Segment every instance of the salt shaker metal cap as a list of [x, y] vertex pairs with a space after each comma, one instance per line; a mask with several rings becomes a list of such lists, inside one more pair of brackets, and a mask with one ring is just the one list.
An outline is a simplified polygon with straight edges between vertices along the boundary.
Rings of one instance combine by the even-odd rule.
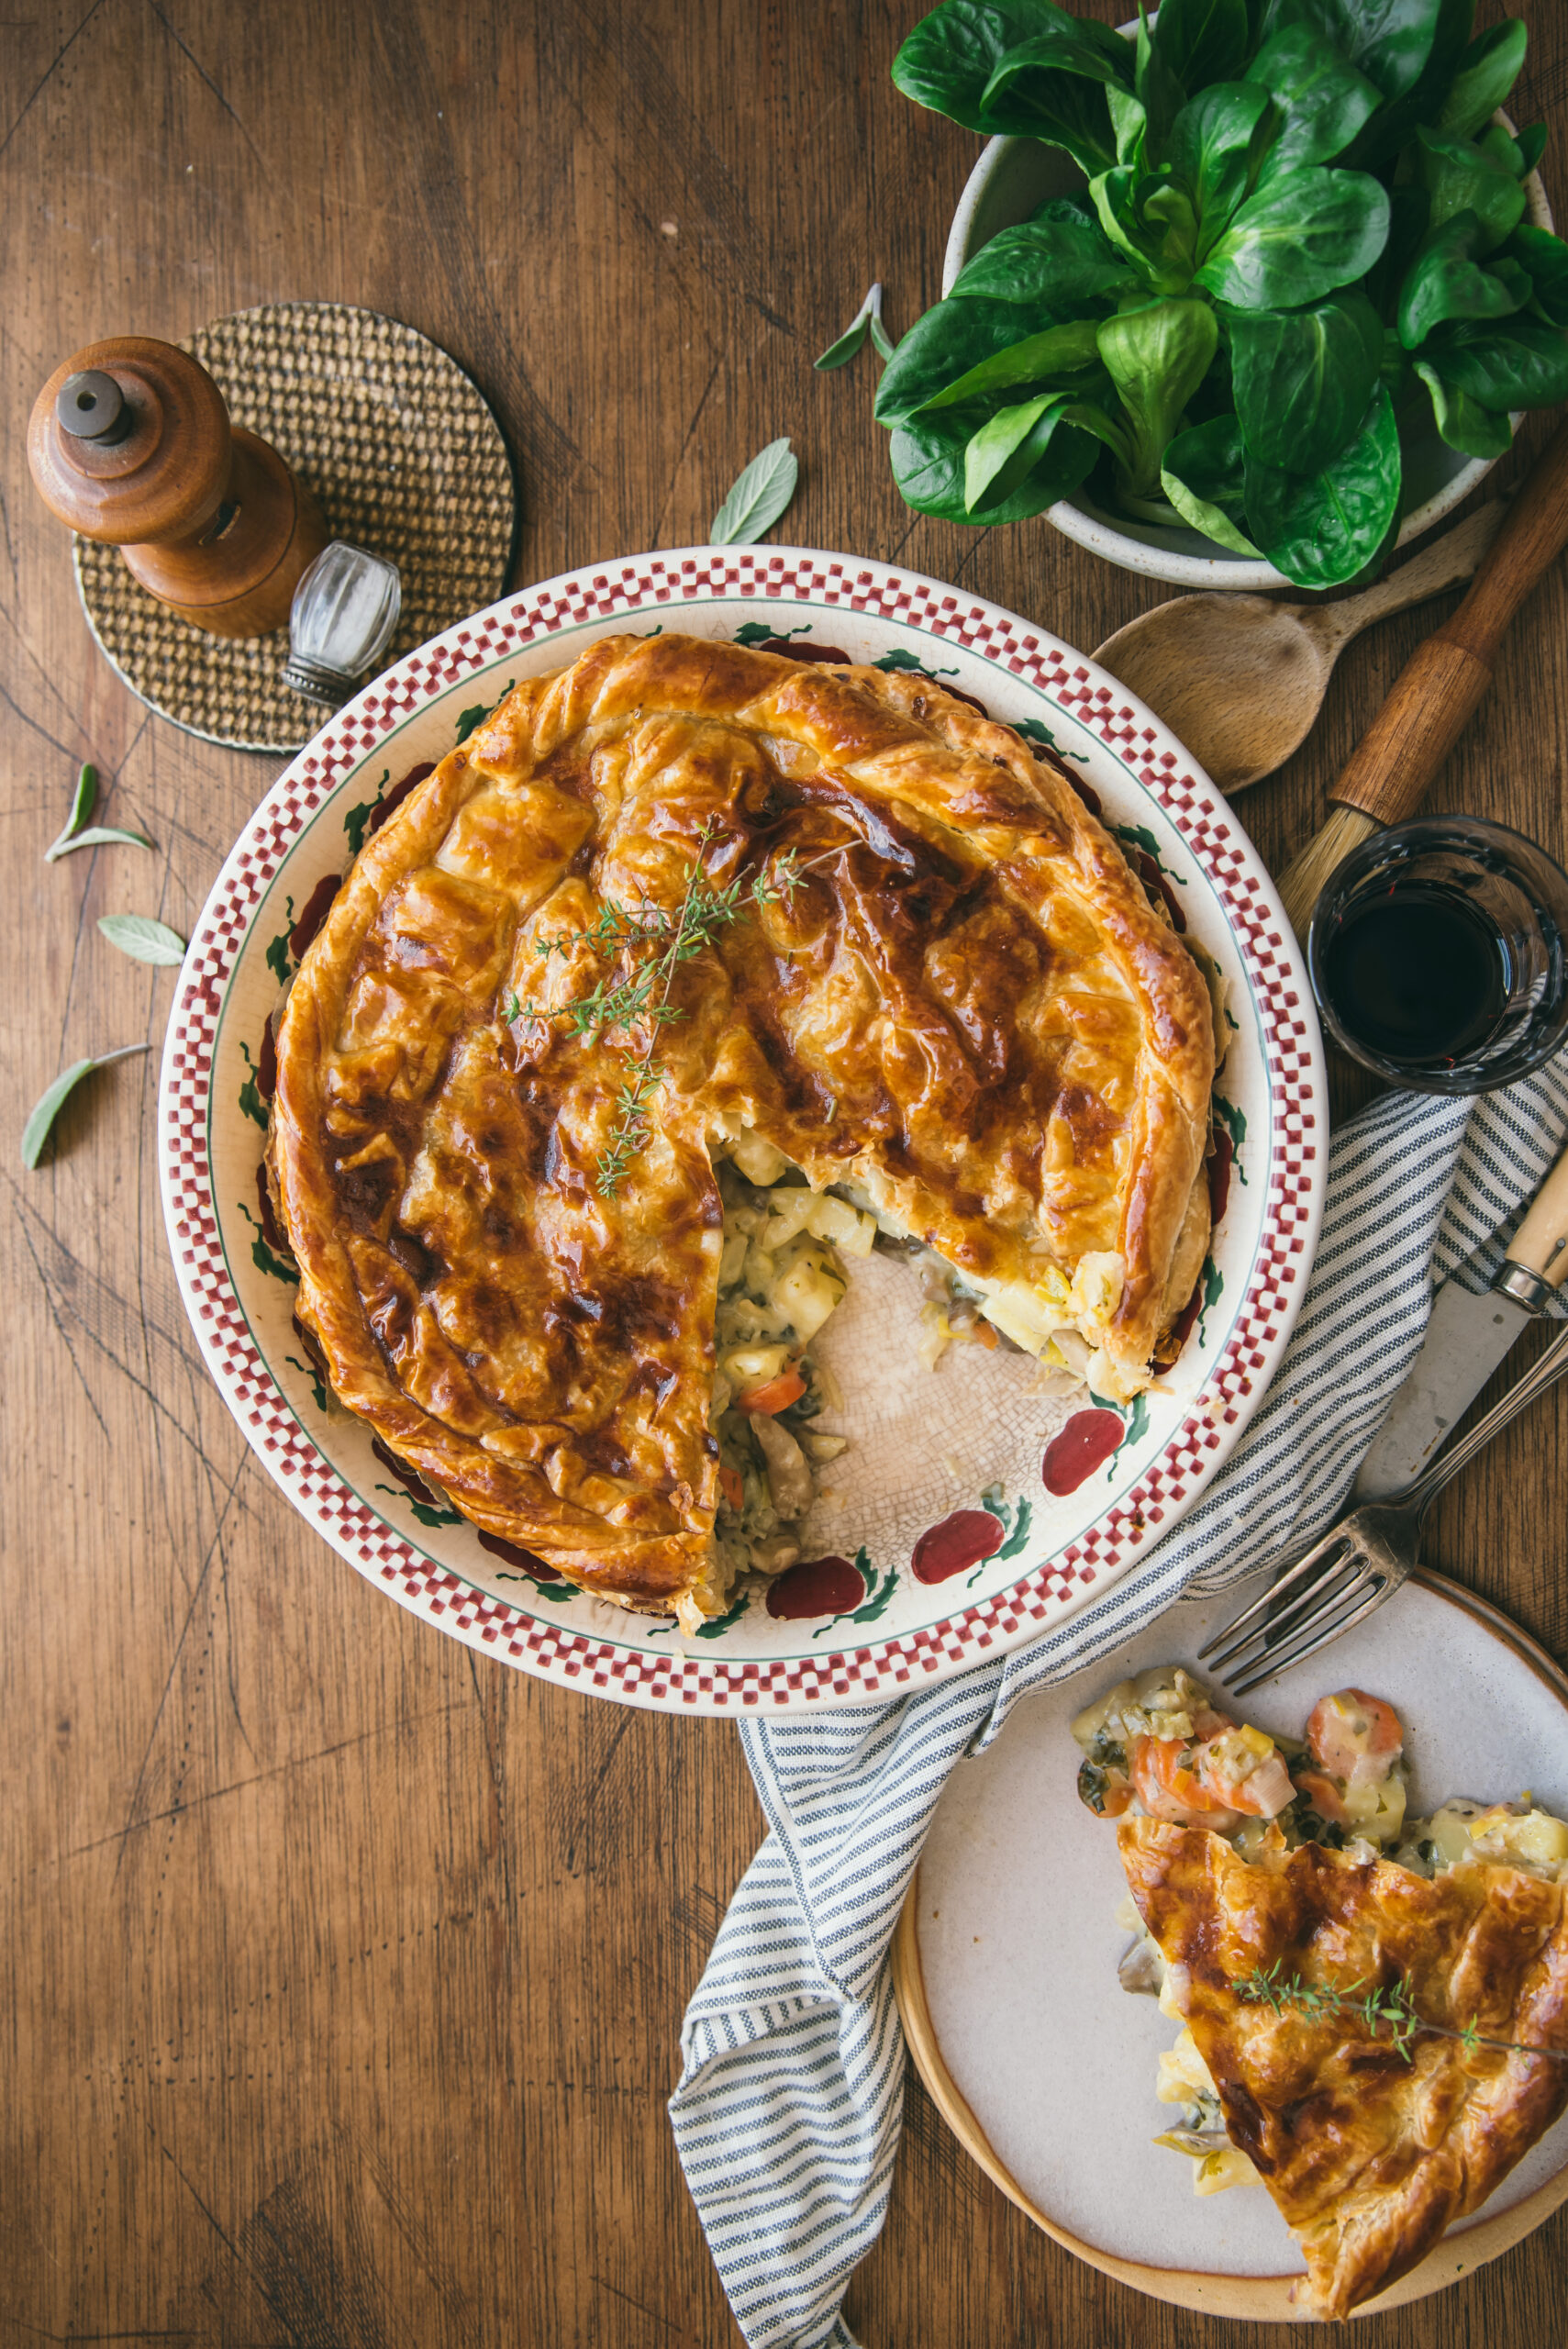
[[400, 575], [395, 565], [367, 549], [334, 540], [317, 556], [300, 580], [294, 595], [290, 618], [291, 648], [282, 682], [298, 694], [336, 707], [351, 695], [361, 679], [376, 665], [391, 640], [401, 608]]

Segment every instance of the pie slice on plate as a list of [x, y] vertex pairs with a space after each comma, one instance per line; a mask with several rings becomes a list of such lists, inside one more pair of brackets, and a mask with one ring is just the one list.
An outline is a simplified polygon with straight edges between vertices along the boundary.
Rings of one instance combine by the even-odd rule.
[[[1502, 1864], [1449, 1869], [1429, 1881], [1392, 1861], [1362, 1860], [1311, 1843], [1250, 1864], [1219, 1833], [1147, 1819], [1124, 1819], [1118, 1827], [1120, 1854], [1135, 1905], [1167, 1965], [1181, 1972], [1173, 1992], [1214, 2084], [1229, 2139], [1251, 2161], [1302, 2247], [1312, 2301], [1323, 2314], [1340, 2318], [1417, 2265], [1452, 2221], [1473, 2212], [1568, 2105], [1568, 1933], [1562, 1887]], [[1398, 2022], [1366, 2021], [1354, 2001], [1396, 1985], [1425, 2027], [1398, 2043]], [[1314, 1987], [1338, 1994], [1315, 2013]], [[1275, 2004], [1262, 1986], [1288, 1986]]]
[[1187, 2124], [1158, 2140], [1194, 2157], [1200, 2194], [1260, 2178], [1302, 2247], [1309, 2301], [1323, 2316], [1341, 2318], [1418, 2264], [1451, 2222], [1474, 2211], [1568, 2107], [1568, 1827], [1525, 1799], [1490, 1806], [1452, 1798], [1426, 1820], [1407, 1819], [1403, 1729], [1391, 1706], [1353, 1687], [1321, 1699], [1299, 1744], [1228, 1720], [1185, 1672], [1161, 1666], [1118, 1687], [1076, 1719], [1081, 1795], [1098, 1813], [1117, 1816], [1118, 1848], [1141, 1935], [1121, 1964], [1125, 1987], [1154, 1990], [1184, 2032], [1162, 2062], [1158, 2096], [1187, 2107]]
[[1055, 762], [924, 677], [808, 663], [699, 639], [606, 638], [563, 672], [523, 683], [366, 843], [303, 960], [281, 1018], [268, 1163], [274, 1203], [300, 1273], [298, 1320], [339, 1399], [479, 1527], [606, 1599], [698, 1622], [722, 1611], [737, 1574], [792, 1564], [816, 1461], [831, 1454], [809, 1342], [878, 1237], [922, 1252], [953, 1309], [943, 1324], [1011, 1343], [1123, 1400], [1149, 1384], [1200, 1272], [1209, 1231], [1205, 1171], [1216, 1048], [1210, 988], [1192, 952]]

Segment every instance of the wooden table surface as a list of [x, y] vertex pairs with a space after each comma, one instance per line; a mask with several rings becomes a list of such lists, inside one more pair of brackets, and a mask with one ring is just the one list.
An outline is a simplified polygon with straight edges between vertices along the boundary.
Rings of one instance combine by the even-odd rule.
[[[170, 1269], [153, 1161], [156, 1057], [121, 1066], [66, 1113], [50, 1162], [27, 1174], [17, 1145], [27, 1106], [70, 1059], [163, 1030], [173, 984], [109, 949], [95, 917], [149, 909], [188, 930], [232, 838], [283, 763], [204, 746], [139, 707], [93, 650], [74, 598], [66, 538], [30, 491], [21, 427], [43, 377], [82, 342], [116, 331], [180, 337], [214, 317], [274, 299], [339, 298], [404, 317], [450, 350], [489, 395], [516, 454], [524, 508], [516, 582], [631, 551], [697, 541], [740, 464], [775, 434], [795, 437], [802, 487], [776, 538], [897, 562], [990, 596], [1087, 649], [1168, 591], [1103, 565], [1038, 522], [985, 534], [911, 516], [891, 486], [870, 358], [827, 378], [810, 366], [880, 276], [895, 333], [937, 296], [946, 228], [977, 141], [895, 96], [886, 69], [918, 0], [504, 0], [460, 8], [433, 0], [28, 0], [0, 24], [0, 376], [3, 380], [0, 854], [25, 884], [6, 933], [3, 1517], [4, 1970], [0, 1997], [0, 2343], [139, 2341], [329, 2349], [736, 2343], [665, 2123], [683, 2009], [762, 1824], [733, 1729], [588, 1702], [476, 1656], [391, 1606], [306, 1530], [249, 1450], [202, 1366]], [[846, 2314], [863, 2343], [1248, 2345], [1279, 2336], [1163, 2309], [1080, 2266], [1015, 2212], [962, 2154], [913, 2081], [886, 2231], [850, 2288]], [[1564, 1387], [1474, 1467], [1436, 1513], [1428, 1553], [1567, 1659]], [[1530, 604], [1435, 801], [1485, 811], [1568, 854], [1568, 565]], [[1357, 2327], [1369, 2349], [1561, 2340], [1568, 2214], [1442, 2299]], [[1451, 602], [1386, 623], [1345, 655], [1316, 736], [1242, 813], [1276, 870], [1405, 658]], [[1552, 124], [1547, 187], [1568, 205], [1568, 8], [1522, 0], [1533, 39], [1518, 116]], [[84, 757], [102, 770], [106, 819], [140, 824], [161, 846], [41, 863]]]

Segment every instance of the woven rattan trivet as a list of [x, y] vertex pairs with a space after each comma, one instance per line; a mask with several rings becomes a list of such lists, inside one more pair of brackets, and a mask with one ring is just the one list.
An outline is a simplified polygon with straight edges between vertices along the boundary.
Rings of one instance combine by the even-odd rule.
[[[334, 304], [297, 303], [260, 307], [213, 322], [183, 343], [220, 385], [234, 421], [269, 440], [317, 495], [330, 535], [363, 545], [396, 562], [403, 580], [401, 618], [384, 666], [503, 594], [511, 556], [516, 505], [510, 462], [497, 424], [473, 384], [441, 349], [407, 326], [368, 310]], [[116, 548], [75, 539], [76, 582], [90, 627], [109, 662], [140, 699], [185, 730], [228, 746], [292, 752], [313, 735], [328, 713], [279, 683], [289, 643], [286, 629], [260, 639], [228, 640], [203, 632], [168, 613], [136, 584]]]

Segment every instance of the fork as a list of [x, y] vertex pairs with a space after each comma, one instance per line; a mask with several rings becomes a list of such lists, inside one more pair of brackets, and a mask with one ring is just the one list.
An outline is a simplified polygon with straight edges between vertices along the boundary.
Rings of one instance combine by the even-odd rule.
[[1419, 1561], [1422, 1521], [1435, 1496], [1507, 1425], [1568, 1370], [1568, 1328], [1563, 1329], [1533, 1364], [1468, 1433], [1449, 1445], [1429, 1468], [1400, 1494], [1351, 1508], [1298, 1558], [1287, 1556], [1271, 1586], [1208, 1641], [1198, 1653], [1220, 1685], [1240, 1697], [1278, 1673], [1301, 1663], [1363, 1621], [1400, 1586]]

